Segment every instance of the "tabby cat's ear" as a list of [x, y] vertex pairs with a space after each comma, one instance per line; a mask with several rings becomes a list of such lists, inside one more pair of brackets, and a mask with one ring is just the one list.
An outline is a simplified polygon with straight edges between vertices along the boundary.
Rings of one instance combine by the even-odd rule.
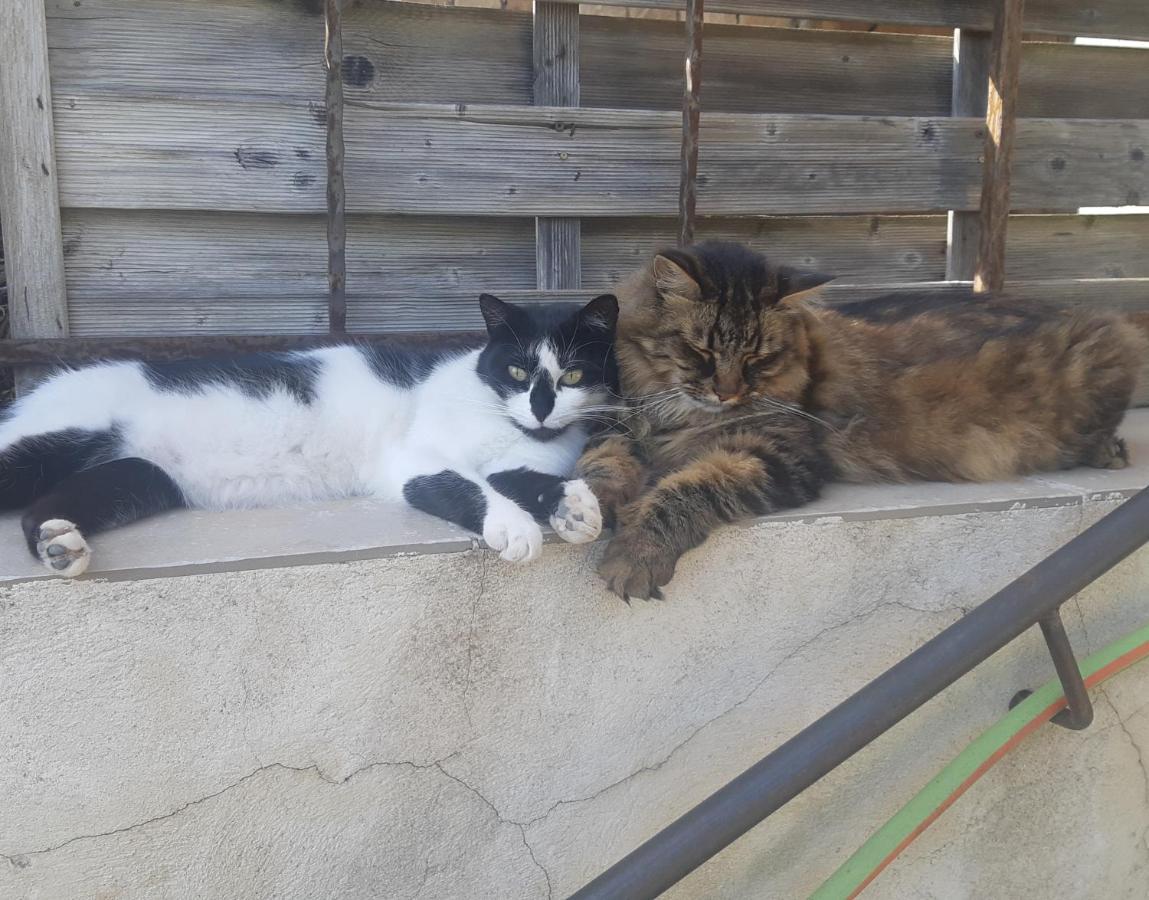
[[659, 294], [665, 299], [671, 300], [678, 299], [694, 302], [701, 299], [701, 288], [694, 271], [694, 262], [689, 255], [676, 250], [666, 250], [655, 256], [652, 266], [653, 278]]
[[777, 270], [778, 300], [809, 291], [833, 280], [835, 276], [797, 269], [786, 266], [779, 266]]
[[482, 294], [479, 299], [481, 310], [489, 335], [495, 338], [499, 333], [514, 332], [516, 324], [520, 321], [523, 315], [522, 311], [508, 303], [490, 294]]
[[617, 321], [619, 310], [617, 297], [612, 294], [603, 294], [593, 299], [577, 313], [577, 318], [580, 326], [591, 330], [604, 332], [609, 334], [614, 332]]

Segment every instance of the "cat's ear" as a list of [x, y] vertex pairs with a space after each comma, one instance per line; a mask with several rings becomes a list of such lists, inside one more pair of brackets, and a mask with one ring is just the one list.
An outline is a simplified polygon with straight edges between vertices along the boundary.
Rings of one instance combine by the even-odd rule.
[[797, 269], [786, 266], [779, 266], [776, 271], [778, 291], [777, 295], [779, 300], [813, 290], [833, 280], [835, 276]]
[[502, 333], [514, 332], [516, 325], [522, 317], [522, 311], [508, 303], [490, 294], [482, 294], [479, 299], [480, 307], [489, 335], [493, 338]]
[[695, 270], [694, 260], [687, 254], [677, 250], [664, 250], [654, 257], [652, 265], [652, 275], [659, 294], [666, 300], [678, 299], [695, 302], [701, 299], [702, 291]]
[[617, 322], [619, 311], [618, 301], [616, 296], [612, 294], [603, 294], [593, 299], [577, 313], [578, 322], [580, 327], [609, 334], [614, 332]]

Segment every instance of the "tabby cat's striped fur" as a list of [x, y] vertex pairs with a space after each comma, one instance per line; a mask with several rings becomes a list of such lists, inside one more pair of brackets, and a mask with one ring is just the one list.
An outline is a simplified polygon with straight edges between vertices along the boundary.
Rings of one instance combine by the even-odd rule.
[[884, 297], [832, 306], [821, 303], [808, 291], [828, 279], [768, 265], [763, 257], [738, 244], [714, 242], [662, 253], [618, 290], [621, 310], [616, 347], [629, 412], [616, 431], [600, 436], [582, 456], [578, 469], [618, 527], [599, 570], [621, 596], [654, 597], [671, 578], [680, 554], [700, 544], [717, 524], [809, 502], [829, 478], [857, 481], [928, 479], [985, 481], [1078, 465], [1118, 468], [1126, 463], [1125, 446], [1115, 435], [1131, 397], [1145, 344], [1138, 330], [1118, 317], [1035, 304], [1004, 303], [969, 294]]

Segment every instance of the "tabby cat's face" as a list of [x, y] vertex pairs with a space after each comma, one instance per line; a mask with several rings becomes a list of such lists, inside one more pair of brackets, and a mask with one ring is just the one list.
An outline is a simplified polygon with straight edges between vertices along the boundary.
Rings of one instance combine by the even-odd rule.
[[683, 400], [694, 408], [720, 411], [760, 401], [798, 402], [808, 381], [809, 345], [801, 316], [793, 306], [780, 302], [786, 297], [825, 282], [829, 278], [770, 266], [764, 257], [737, 243], [709, 242], [683, 250], [667, 250], [654, 258], [652, 273], [657, 295], [657, 333], [638, 337], [649, 365], [652, 386], [676, 389]]

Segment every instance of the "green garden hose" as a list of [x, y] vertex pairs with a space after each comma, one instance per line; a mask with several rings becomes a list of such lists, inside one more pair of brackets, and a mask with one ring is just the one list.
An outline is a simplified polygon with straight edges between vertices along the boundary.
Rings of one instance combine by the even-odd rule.
[[[810, 900], [843, 900], [856, 897], [914, 840], [973, 784], [1004, 756], [1066, 705], [1060, 682], [1054, 679], [1028, 697], [973, 742], [900, 810], [811, 895]], [[1084, 660], [1080, 666], [1086, 686], [1096, 686], [1149, 654], [1149, 628], [1149, 623]]]

